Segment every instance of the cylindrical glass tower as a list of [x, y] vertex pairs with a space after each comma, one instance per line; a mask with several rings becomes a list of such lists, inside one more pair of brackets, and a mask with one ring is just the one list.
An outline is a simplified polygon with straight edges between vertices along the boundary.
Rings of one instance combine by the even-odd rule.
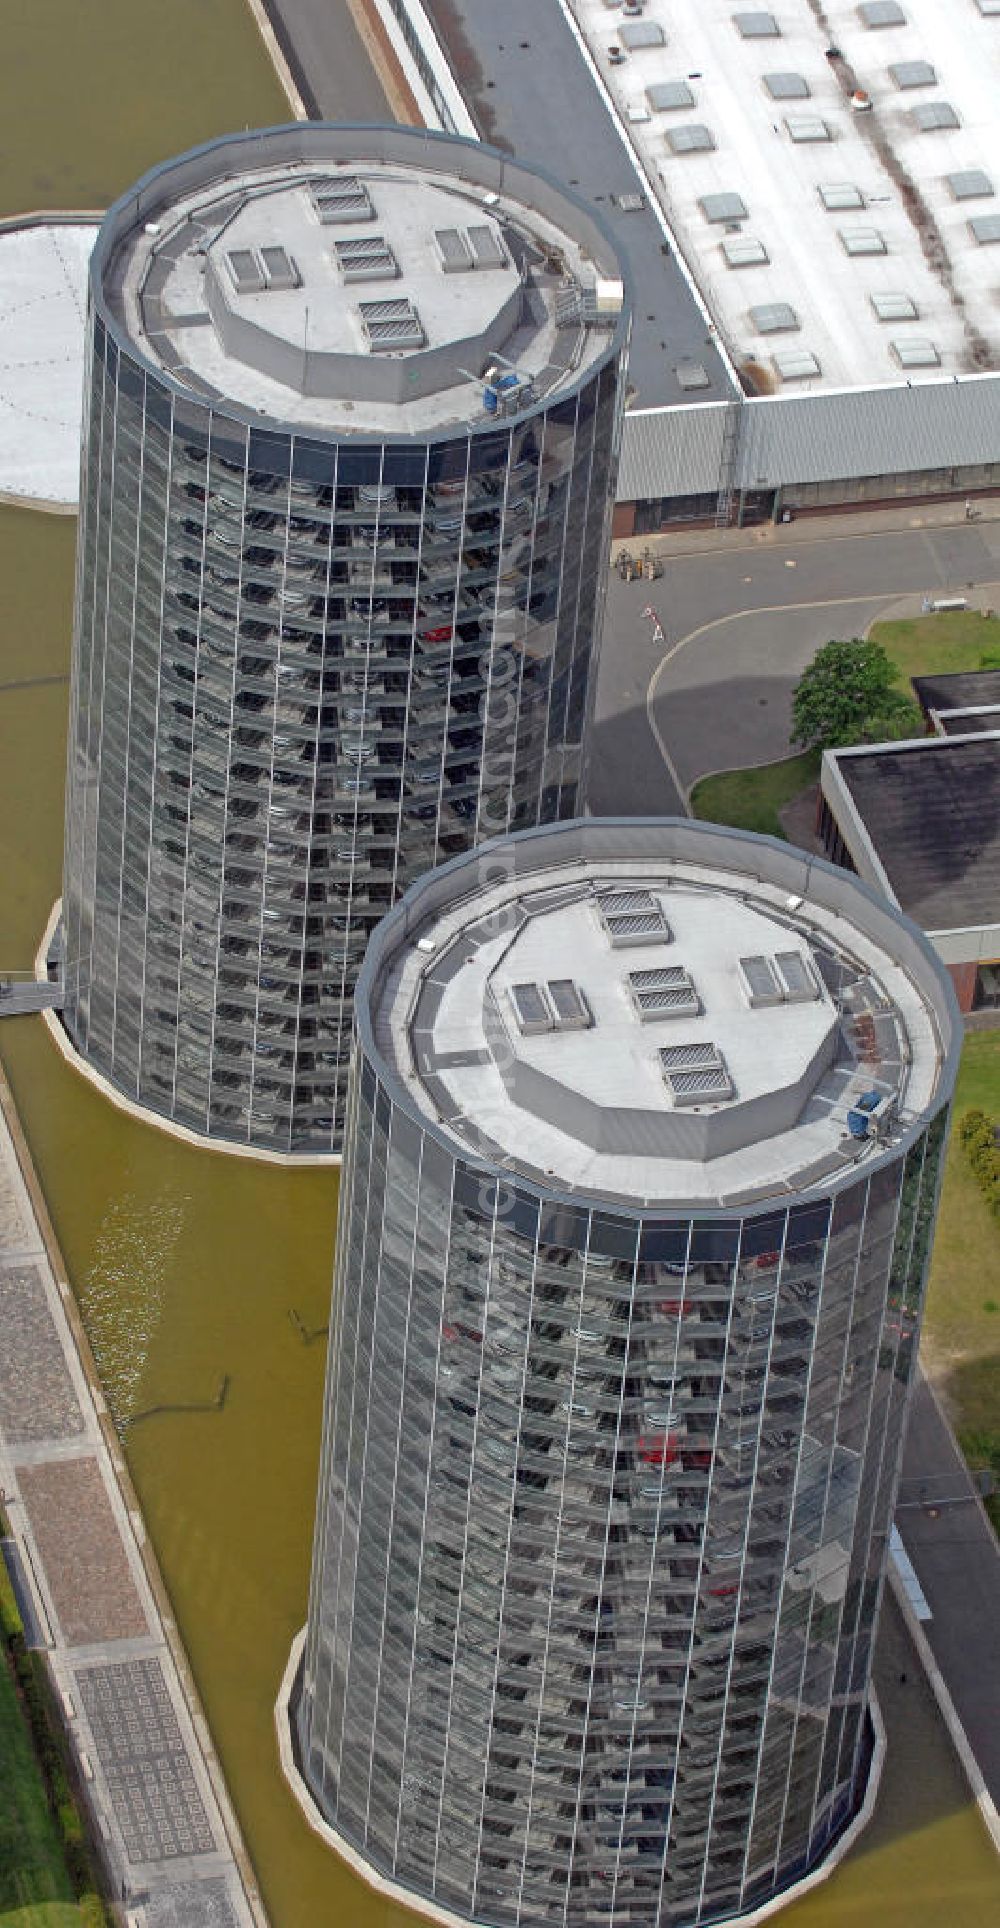
[[497, 832], [570, 816], [579, 808], [582, 740], [592, 700], [629, 324], [619, 261], [599, 218], [551, 180], [480, 144], [411, 130], [304, 124], [222, 139], [154, 170], [109, 211], [93, 254], [69, 756], [64, 894], [65, 1024], [82, 1058], [127, 1097], [198, 1133], [277, 1151], [336, 1151], [342, 1132], [353, 986], [371, 929], [406, 886], [431, 866]]
[[946, 972], [919, 931], [853, 877], [783, 845], [693, 822], [584, 822], [500, 840], [439, 870], [411, 890], [373, 937], [360, 982], [311, 1597], [303, 1660], [290, 1706], [300, 1785], [335, 1836], [374, 1872], [434, 1909], [492, 1924], [686, 1924], [738, 1914], [783, 1891], [819, 1862], [861, 1805], [871, 1760], [868, 1682], [961, 1026]]

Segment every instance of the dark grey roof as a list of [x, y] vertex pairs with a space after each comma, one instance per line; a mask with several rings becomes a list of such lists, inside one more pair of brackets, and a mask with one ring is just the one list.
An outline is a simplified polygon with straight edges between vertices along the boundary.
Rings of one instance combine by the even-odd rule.
[[[516, 154], [519, 159], [547, 167], [604, 216], [629, 264], [633, 285], [633, 324], [628, 373], [638, 407], [732, 398], [736, 391], [708, 327], [650, 205], [624, 213], [615, 200], [620, 194], [648, 193], [617, 124], [601, 98], [560, 7], [531, 0], [505, 0], [500, 32], [496, 0], [423, 0], [482, 138]], [[680, 386], [674, 369], [689, 359], [703, 364], [710, 383], [695, 399]]]
[[937, 713], [937, 724], [943, 736], [950, 737], [969, 734], [984, 734], [1000, 732], [1000, 704], [980, 709], [953, 710]]
[[930, 932], [995, 923], [1000, 905], [1000, 735], [961, 740], [938, 738], [916, 746], [884, 745], [867, 752], [835, 753], [838, 769], [902, 910]]
[[937, 674], [912, 678], [912, 687], [923, 711], [928, 715], [932, 709], [938, 711], [981, 706], [1000, 703], [1000, 669]]

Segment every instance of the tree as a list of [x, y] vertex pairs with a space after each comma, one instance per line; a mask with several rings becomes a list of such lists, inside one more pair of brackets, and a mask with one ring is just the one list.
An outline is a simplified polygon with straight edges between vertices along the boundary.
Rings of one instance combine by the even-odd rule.
[[859, 743], [892, 740], [921, 733], [921, 720], [915, 705], [893, 686], [896, 670], [881, 644], [857, 638], [846, 641], [832, 641], [822, 646], [794, 689], [792, 707], [792, 742], [806, 747], [829, 748], [845, 747]]

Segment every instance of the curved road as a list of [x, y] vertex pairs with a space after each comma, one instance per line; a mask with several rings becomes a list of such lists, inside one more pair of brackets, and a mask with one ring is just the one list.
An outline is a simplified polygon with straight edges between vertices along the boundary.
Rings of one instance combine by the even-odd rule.
[[[922, 596], [966, 592], [972, 601], [1000, 597], [1000, 522], [935, 521], [922, 526], [884, 527], [885, 518], [871, 515], [869, 528], [848, 531], [834, 518], [797, 525], [794, 533], [768, 528], [680, 552], [672, 545], [659, 545], [665, 572], [657, 582], [624, 584], [611, 575], [588, 782], [588, 804], [593, 813], [684, 810], [687, 791], [704, 774], [772, 760], [787, 754], [791, 690], [817, 648], [832, 637], [861, 633], [877, 617], [918, 610]], [[654, 644], [650, 610], [656, 610], [665, 640]]]

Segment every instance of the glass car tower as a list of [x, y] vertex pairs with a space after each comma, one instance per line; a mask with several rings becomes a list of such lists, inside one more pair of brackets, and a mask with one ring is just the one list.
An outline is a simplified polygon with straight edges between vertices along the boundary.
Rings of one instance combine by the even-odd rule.
[[551, 180], [480, 144], [414, 130], [306, 124], [221, 139], [152, 171], [108, 212], [92, 257], [62, 914], [66, 1027], [83, 1061], [127, 1098], [196, 1133], [274, 1152], [338, 1150], [343, 1124], [353, 988], [371, 929], [420, 873], [491, 834], [572, 815], [579, 808], [582, 746], [593, 693], [629, 320], [620, 264], [599, 218]]
[[360, 981], [308, 1630], [289, 1709], [299, 1796], [362, 1870], [432, 1914], [492, 1924], [674, 1925], [733, 1917], [786, 1891], [825, 1857], [862, 1804], [873, 1756], [870, 1670], [961, 1028], [947, 972], [919, 930], [854, 878], [785, 845], [699, 823], [586, 821], [532, 831], [457, 859], [416, 885], [374, 934]]

